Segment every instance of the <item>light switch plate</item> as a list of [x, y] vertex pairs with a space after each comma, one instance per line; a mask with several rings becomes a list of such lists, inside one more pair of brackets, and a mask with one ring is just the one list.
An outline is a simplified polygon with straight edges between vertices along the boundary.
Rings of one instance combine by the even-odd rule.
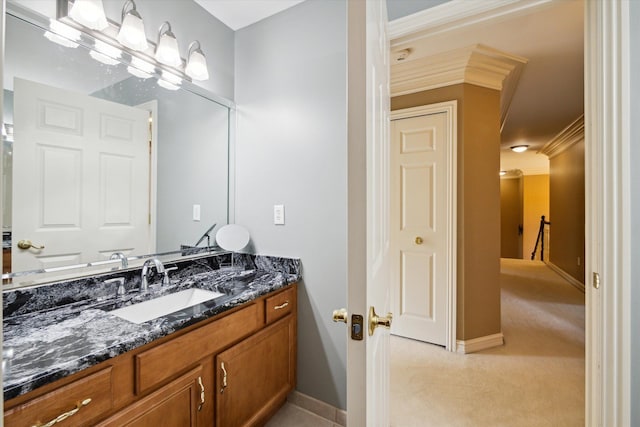
[[284, 205], [274, 205], [274, 224], [277, 225], [283, 225], [285, 224]]
[[193, 220], [196, 221], [200, 221], [201, 219], [201, 206], [198, 204], [194, 204], [193, 207]]

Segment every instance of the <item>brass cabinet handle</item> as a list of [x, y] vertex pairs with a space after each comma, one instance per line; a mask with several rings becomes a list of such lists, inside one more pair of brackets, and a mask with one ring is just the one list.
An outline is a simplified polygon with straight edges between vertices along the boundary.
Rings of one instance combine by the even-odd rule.
[[200, 403], [198, 407], [198, 411], [202, 411], [201, 410], [205, 402], [205, 389], [202, 380], [202, 379], [199, 375], [198, 379], [198, 383], [201, 389], [200, 398]]
[[74, 415], [83, 407], [88, 405], [92, 400], [91, 398], [87, 398], [81, 402], [82, 403], [77, 404], [75, 408], [67, 412], [61, 414], [47, 423], [43, 425], [41, 424], [33, 425], [33, 427], [51, 427], [57, 423], [62, 421]]
[[223, 373], [222, 384], [222, 386], [220, 392], [222, 394], [227, 387], [227, 371], [226, 371], [224, 362], [221, 362], [221, 369]]
[[39, 246], [33, 244], [30, 240], [20, 240], [17, 244], [18, 248], [24, 250], [30, 249], [31, 248], [40, 250], [45, 248], [44, 244]]
[[422, 237], [418, 236], [415, 238], [415, 242], [418, 246], [419, 245], [423, 244], [424, 241]]
[[284, 308], [288, 306], [289, 305], [289, 301], [286, 301], [282, 304], [274, 307], [274, 310], [279, 310]]

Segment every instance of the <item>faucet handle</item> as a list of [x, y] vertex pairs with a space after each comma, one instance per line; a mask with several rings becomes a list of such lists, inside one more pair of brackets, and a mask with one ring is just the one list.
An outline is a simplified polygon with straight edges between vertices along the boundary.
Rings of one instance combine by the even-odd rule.
[[173, 267], [167, 268], [164, 269], [162, 285], [169, 285], [170, 283], [169, 272], [172, 271], [178, 270], [178, 267], [177, 266]]
[[118, 283], [118, 286], [116, 292], [116, 297], [119, 297], [125, 295], [126, 291], [124, 285], [125, 281], [125, 277], [117, 277], [119, 278], [108, 279], [104, 281], [105, 284]]

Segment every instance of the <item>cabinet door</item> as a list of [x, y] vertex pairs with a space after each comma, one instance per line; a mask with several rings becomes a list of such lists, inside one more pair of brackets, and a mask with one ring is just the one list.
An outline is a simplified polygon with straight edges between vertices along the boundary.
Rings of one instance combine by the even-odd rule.
[[295, 317], [290, 315], [215, 357], [216, 358], [217, 380], [216, 417], [217, 427], [235, 427], [260, 425], [284, 403], [287, 395], [295, 385], [296, 348], [295, 343]]
[[180, 377], [114, 415], [107, 420], [99, 424], [99, 426], [124, 427], [148, 427], [169, 426], [192, 427], [198, 426], [198, 412], [200, 406], [206, 398], [203, 385], [203, 366], [198, 366]]

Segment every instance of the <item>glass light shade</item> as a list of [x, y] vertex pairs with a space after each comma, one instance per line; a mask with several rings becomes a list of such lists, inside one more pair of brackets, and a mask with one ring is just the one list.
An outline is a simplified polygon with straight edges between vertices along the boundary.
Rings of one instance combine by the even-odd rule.
[[196, 80], [204, 81], [209, 79], [209, 75], [206, 62], [206, 59], [202, 52], [198, 49], [191, 52], [187, 60], [187, 64], [185, 69], [185, 73], [192, 78]]
[[516, 152], [517, 153], [521, 153], [527, 150], [528, 149], [528, 145], [516, 145], [518, 146], [514, 146], [510, 147], [512, 151]]
[[92, 58], [104, 64], [114, 66], [112, 65], [116, 65], [120, 62], [119, 61], [104, 54], [100, 52], [93, 50], [92, 49], [89, 53]]
[[155, 68], [153, 65], [147, 62], [136, 57], [132, 57], [131, 64], [127, 68], [128, 72], [133, 75], [140, 78], [144, 79], [152, 77], [152, 73], [154, 72]]
[[122, 24], [117, 36], [117, 40], [124, 46], [137, 51], [145, 51], [148, 47], [144, 25], [144, 24], [139, 14], [134, 9], [125, 15], [123, 19]]
[[158, 78], [158, 85], [166, 89], [171, 90], [177, 90], [181, 87], [180, 86], [172, 84], [173, 83], [168, 82], [165, 80], [160, 78], [159, 80]]
[[179, 85], [182, 84], [182, 78], [172, 73], [163, 70], [161, 74], [162, 75], [162, 79], [170, 83], [175, 85]]
[[70, 17], [77, 22], [91, 29], [98, 30], [102, 30], [108, 27], [108, 24], [104, 10], [102, 0], [75, 0], [69, 14]]
[[94, 59], [105, 64], [110, 65], [116, 65], [120, 62], [117, 60], [121, 57], [122, 51], [117, 48], [99, 40], [95, 40], [94, 50], [90, 50], [90, 56]]
[[156, 48], [155, 57], [158, 61], [169, 66], [178, 67], [182, 65], [182, 60], [180, 57], [178, 45], [176, 38], [169, 32], [161, 35], [158, 44]]
[[59, 35], [51, 32], [47, 31], [44, 33], [44, 37], [53, 42], [62, 46], [70, 48], [76, 48], [80, 45], [77, 43]]
[[49, 25], [51, 32], [55, 34], [68, 39], [74, 42], [81, 40], [81, 32], [61, 22], [56, 20], [52, 20]]

